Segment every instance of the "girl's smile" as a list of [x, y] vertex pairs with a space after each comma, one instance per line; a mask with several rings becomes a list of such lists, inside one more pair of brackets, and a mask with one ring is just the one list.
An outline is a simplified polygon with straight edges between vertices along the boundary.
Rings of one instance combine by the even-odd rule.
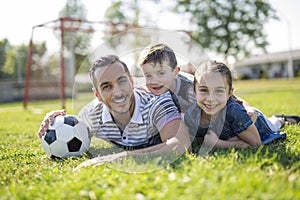
[[206, 114], [211, 116], [216, 115], [226, 106], [227, 101], [232, 93], [229, 90], [229, 86], [225, 79], [224, 79], [220, 73], [215, 72], [211, 72], [206, 74], [201, 77], [197, 77], [196, 79], [195, 90], [197, 101], [197, 103], [199, 106]]

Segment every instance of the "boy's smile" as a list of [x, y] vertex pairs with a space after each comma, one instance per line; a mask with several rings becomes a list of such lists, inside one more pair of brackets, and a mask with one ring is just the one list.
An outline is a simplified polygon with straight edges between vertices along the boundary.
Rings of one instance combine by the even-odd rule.
[[179, 70], [179, 68], [173, 69], [168, 65], [168, 62], [164, 61], [163, 60], [162, 64], [158, 63], [155, 66], [154, 63], [148, 63], [141, 66], [143, 72], [146, 79], [146, 85], [149, 91], [154, 94], [156, 95], [160, 95], [168, 91], [168, 90], [175, 91], [176, 87], [176, 80]]

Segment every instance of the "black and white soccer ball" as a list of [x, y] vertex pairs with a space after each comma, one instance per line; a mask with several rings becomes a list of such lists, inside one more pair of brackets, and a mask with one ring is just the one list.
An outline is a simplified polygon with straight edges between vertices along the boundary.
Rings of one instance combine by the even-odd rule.
[[89, 130], [87, 126], [84, 122], [79, 120], [76, 116], [70, 115], [63, 116], [59, 116], [55, 117], [53, 125], [49, 126], [48, 130], [42, 138], [42, 147], [46, 154], [52, 158], [67, 158], [73, 156], [80, 156], [89, 150], [90, 143], [91, 139]]

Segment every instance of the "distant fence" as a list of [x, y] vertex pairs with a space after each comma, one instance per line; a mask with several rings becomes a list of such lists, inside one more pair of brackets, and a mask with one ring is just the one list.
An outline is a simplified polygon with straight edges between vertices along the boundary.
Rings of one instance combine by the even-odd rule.
[[[31, 80], [29, 85], [29, 89], [28, 100], [38, 100], [55, 99], [59, 99], [61, 94], [59, 81], [55, 81]], [[0, 84], [0, 103], [13, 102], [18, 101], [22, 101], [24, 97], [24, 82], [18, 83], [14, 81], [2, 81], [1, 79]], [[66, 97], [72, 97], [72, 89], [73, 89], [71, 85], [66, 83], [66, 86], [65, 91]]]

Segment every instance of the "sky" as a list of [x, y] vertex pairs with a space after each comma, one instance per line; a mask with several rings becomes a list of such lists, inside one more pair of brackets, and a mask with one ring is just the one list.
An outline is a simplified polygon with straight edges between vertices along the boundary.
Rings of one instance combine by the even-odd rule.
[[[14, 45], [27, 44], [29, 43], [33, 26], [58, 19], [59, 11], [66, 5], [66, 0], [28, 0], [24, 1], [20, 0], [0, 0], [0, 40], [6, 38]], [[299, 23], [300, 15], [300, 0], [270, 0], [271, 5], [275, 8], [280, 19], [279, 21], [272, 20], [264, 26], [267, 35], [267, 39], [270, 44], [267, 48], [268, 52], [272, 52], [287, 51], [291, 49], [300, 49], [300, 21]], [[87, 19], [90, 21], [102, 21], [105, 10], [111, 1], [105, 0], [82, 0], [82, 3], [86, 6], [88, 13]], [[178, 30], [178, 21], [169, 19], [170, 15], [159, 16], [159, 27], [166, 29]], [[53, 35], [52, 30], [48, 29], [40, 30], [35, 29], [34, 38], [38, 41], [40, 36], [42, 38], [49, 34]]]

